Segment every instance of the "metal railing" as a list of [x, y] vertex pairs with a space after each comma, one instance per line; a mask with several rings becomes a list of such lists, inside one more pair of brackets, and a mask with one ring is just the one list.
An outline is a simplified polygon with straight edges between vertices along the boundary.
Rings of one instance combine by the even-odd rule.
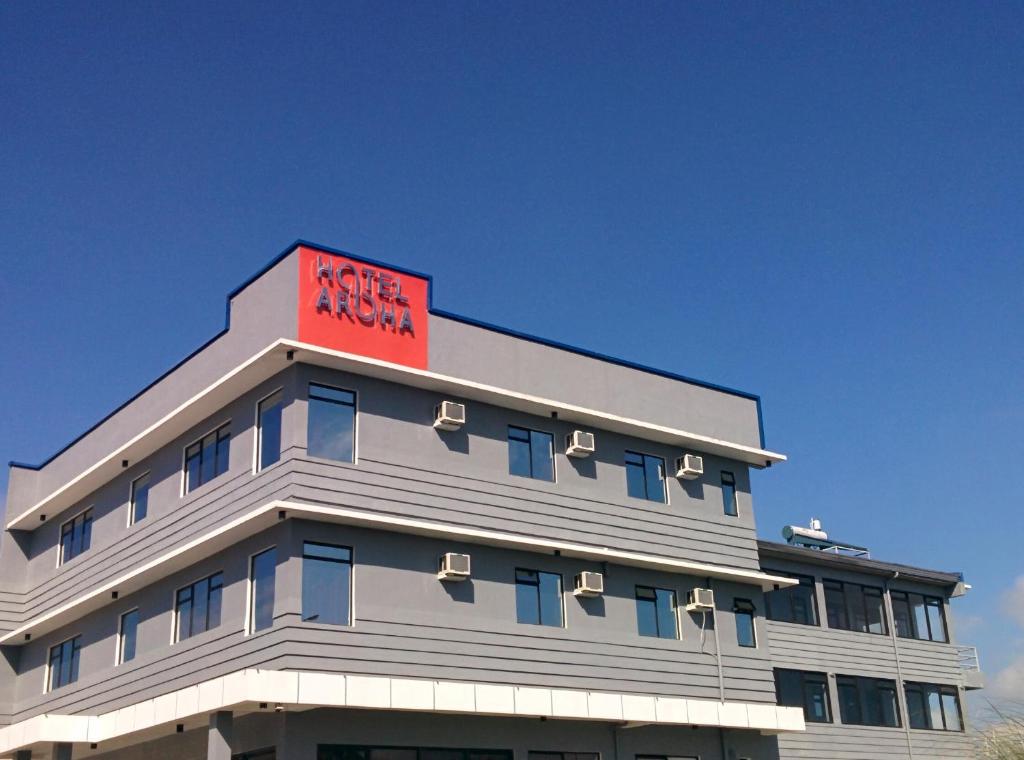
[[981, 671], [980, 664], [977, 648], [974, 646], [957, 646], [956, 649], [960, 668], [966, 671]]

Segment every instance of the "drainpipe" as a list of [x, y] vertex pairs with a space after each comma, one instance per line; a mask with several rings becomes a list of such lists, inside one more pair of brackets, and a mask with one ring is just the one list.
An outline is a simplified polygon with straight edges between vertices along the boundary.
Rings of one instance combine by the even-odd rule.
[[[884, 606], [889, 622], [889, 632], [896, 664], [898, 682], [896, 692], [897, 706], [904, 728], [908, 750], [909, 760], [914, 760], [914, 755], [911, 731], [909, 723], [909, 714], [906, 709], [906, 702], [904, 683], [898, 644], [895, 621], [890, 595], [889, 580], [896, 580], [900, 575], [900, 571], [894, 571], [890, 579], [884, 580]], [[902, 691], [903, 697], [899, 696]]]
[[[716, 651], [716, 658], [719, 684], [720, 700], [724, 704], [726, 700], [724, 681], [724, 675], [718, 623], [717, 622], [717, 599], [715, 607], [712, 611], [712, 618]], [[707, 583], [710, 590], [714, 591], [713, 579], [707, 577]]]

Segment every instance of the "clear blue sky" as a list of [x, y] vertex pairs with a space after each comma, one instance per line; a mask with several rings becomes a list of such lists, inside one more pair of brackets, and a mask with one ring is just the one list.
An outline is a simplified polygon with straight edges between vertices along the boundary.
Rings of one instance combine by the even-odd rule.
[[1015, 624], [1006, 594], [1024, 570], [1022, 498], [1024, 439], [1024, 213], [1024, 5], [929, 3], [279, 3], [5, 3], [0, 6], [0, 334], [3, 340], [0, 458], [39, 462], [221, 328], [224, 295], [295, 238], [302, 237], [435, 274], [435, 303], [446, 309], [763, 395], [768, 445], [792, 460], [754, 477], [760, 534], [777, 539], [783, 523], [819, 517], [834, 536], [870, 546], [877, 557], [965, 572], [976, 589], [957, 604], [963, 641], [979, 644], [990, 676], [1016, 662], [1024, 693], [1024, 616]]

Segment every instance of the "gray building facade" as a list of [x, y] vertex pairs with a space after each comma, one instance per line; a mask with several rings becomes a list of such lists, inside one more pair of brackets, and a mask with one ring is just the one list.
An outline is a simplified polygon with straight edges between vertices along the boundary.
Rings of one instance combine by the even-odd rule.
[[298, 242], [229, 296], [226, 329], [42, 465], [11, 464], [0, 568], [0, 757], [215, 758], [358, 760], [597, 760], [966, 757], [962, 693], [981, 684], [955, 644], [949, 600], [965, 588], [959, 576], [757, 541], [748, 473], [786, 460], [765, 446], [757, 397], [479, 323], [432, 307], [429, 277], [310, 244]]

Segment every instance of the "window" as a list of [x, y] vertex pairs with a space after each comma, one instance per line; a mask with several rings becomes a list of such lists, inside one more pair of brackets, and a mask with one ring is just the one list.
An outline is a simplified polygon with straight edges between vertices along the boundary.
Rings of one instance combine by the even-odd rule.
[[546, 752], [528, 751], [528, 760], [599, 760], [599, 753], [559, 752]]
[[674, 591], [643, 586], [636, 586], [636, 598], [638, 629], [639, 635], [654, 637], [672, 639], [678, 638], [676, 611], [676, 597]]
[[748, 599], [735, 599], [733, 609], [736, 623], [737, 639], [738, 645], [742, 647], [756, 647], [755, 614], [754, 604]]
[[356, 396], [353, 392], [310, 383], [308, 394], [307, 453], [312, 456], [343, 462], [354, 462], [355, 421], [356, 413]]
[[828, 723], [832, 721], [827, 675], [823, 673], [781, 669], [774, 670], [777, 698], [777, 704], [784, 706], [802, 707], [806, 722]]
[[515, 569], [517, 619], [518, 623], [557, 626], [563, 626], [562, 585], [561, 574], [522, 569]]
[[[488, 750], [400, 747], [371, 747], [321, 744], [317, 746], [316, 760], [513, 760], [513, 753], [509, 750]], [[580, 754], [580, 758], [589, 757]]]
[[953, 731], [963, 731], [963, 725], [958, 694], [956, 687], [921, 683], [906, 683], [905, 690], [910, 728]]
[[279, 460], [281, 453], [281, 421], [283, 393], [279, 390], [259, 402], [257, 409], [257, 472]]
[[723, 501], [724, 514], [728, 516], [737, 516], [738, 514], [736, 485], [733, 473], [723, 471], [721, 474], [721, 486]]
[[886, 635], [888, 631], [882, 598], [882, 592], [880, 588], [829, 580], [823, 580], [825, 594], [828, 625], [831, 628]]
[[188, 493], [227, 471], [228, 467], [230, 443], [230, 422], [225, 424], [188, 446], [185, 451], [185, 493]]
[[76, 636], [50, 648], [48, 666], [47, 690], [51, 691], [77, 681], [78, 677], [81, 642], [81, 636]]
[[665, 468], [663, 459], [654, 456], [628, 451], [625, 454], [625, 466], [627, 481], [627, 492], [630, 497], [664, 503], [666, 499], [664, 476]]
[[302, 584], [302, 620], [333, 625], [350, 625], [350, 592], [352, 561], [352, 552], [350, 548], [313, 542], [303, 542]]
[[63, 564], [80, 555], [89, 549], [91, 541], [92, 509], [90, 508], [63, 524], [61, 528], [59, 564]]
[[253, 633], [272, 626], [274, 619], [275, 580], [276, 570], [276, 548], [270, 548], [252, 557], [250, 568], [250, 608], [248, 612], [248, 632]]
[[133, 480], [130, 486], [130, 496], [129, 525], [133, 525], [144, 519], [148, 513], [148, 499], [150, 488], [150, 473], [147, 473]]
[[551, 434], [517, 427], [508, 426], [509, 474], [554, 482], [553, 439]]
[[791, 577], [799, 581], [799, 585], [782, 588], [775, 586], [775, 590], [765, 593], [766, 616], [769, 620], [815, 626], [819, 624], [815, 587], [815, 581], [813, 577], [769, 570], [763, 571], [775, 575]]
[[116, 663], [121, 664], [133, 660], [136, 654], [137, 634], [139, 619], [139, 609], [134, 609], [120, 616]]
[[944, 616], [943, 603], [941, 598], [893, 590], [890, 594], [893, 608], [894, 626], [898, 637], [935, 641], [944, 643], [948, 641]]
[[219, 572], [177, 591], [175, 607], [176, 627], [176, 641], [182, 641], [219, 626], [221, 617], [221, 603], [223, 580], [223, 573]]
[[892, 727], [900, 727], [900, 721], [895, 682], [891, 680], [849, 676], [837, 676], [836, 680], [839, 702], [841, 719], [844, 724]]

